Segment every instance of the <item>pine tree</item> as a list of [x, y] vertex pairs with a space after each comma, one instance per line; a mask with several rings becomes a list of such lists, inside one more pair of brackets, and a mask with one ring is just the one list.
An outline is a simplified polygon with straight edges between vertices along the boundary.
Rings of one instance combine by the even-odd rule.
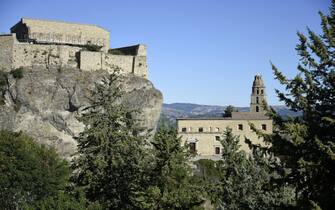
[[120, 102], [122, 95], [121, 78], [118, 74], [118, 68], [110, 77], [105, 77], [100, 83], [96, 83], [96, 87], [92, 92], [91, 105], [84, 110], [84, 114], [78, 119], [86, 125], [85, 131], [81, 132], [77, 139], [78, 143], [78, 156], [74, 161], [72, 165], [75, 170], [75, 173], [72, 178], [76, 186], [81, 188], [86, 194], [87, 199], [93, 202], [97, 201], [102, 205], [104, 209], [135, 209], [137, 205], [137, 198], [143, 189], [146, 182], [145, 175], [148, 168], [146, 143], [145, 139], [132, 116], [134, 112], [125, 108]]
[[312, 208], [315, 209], [333, 209], [335, 205], [335, 67], [335, 1], [333, 0], [329, 15], [325, 15], [320, 12], [321, 20], [322, 33], [318, 35], [308, 28], [308, 37], [298, 31], [299, 43], [296, 47], [300, 60], [298, 67], [298, 74], [292, 79], [286, 78], [273, 64], [272, 66], [276, 79], [287, 88], [285, 92], [276, 91], [280, 100], [284, 102], [291, 110], [302, 112], [302, 116], [290, 119], [286, 121], [273, 114], [277, 127], [274, 134], [269, 140], [273, 145], [272, 149], [277, 156], [281, 158], [282, 162], [287, 169], [285, 177], [281, 182], [290, 184], [295, 187], [296, 191], [297, 205], [302, 209]]
[[216, 198], [215, 202], [218, 208], [231, 210], [244, 209], [266, 210], [271, 209], [282, 209], [292, 203], [292, 189], [285, 187], [276, 187], [271, 184], [271, 179], [276, 176], [272, 169], [272, 163], [276, 161], [269, 156], [264, 156], [263, 152], [256, 147], [253, 150], [252, 156], [240, 149], [240, 141], [238, 136], [233, 135], [232, 130], [233, 129], [227, 128], [221, 141], [223, 148], [222, 155], [222, 159], [216, 163], [217, 173], [219, 176], [217, 180], [212, 183], [213, 188], [212, 193], [217, 194], [213, 197]]
[[231, 105], [230, 105], [226, 107], [223, 114], [223, 117], [231, 117], [232, 116], [232, 112], [238, 112], [238, 109]]
[[151, 143], [152, 143], [153, 164], [151, 169], [150, 182], [149, 180], [150, 185], [147, 189], [144, 200], [146, 201], [142, 207], [144, 209], [202, 209], [202, 205], [204, 201], [204, 192], [201, 184], [196, 182], [192, 174], [191, 168], [188, 162], [189, 155], [181, 145], [181, 138], [177, 136], [175, 129], [169, 129], [163, 126], [159, 130], [155, 135]]

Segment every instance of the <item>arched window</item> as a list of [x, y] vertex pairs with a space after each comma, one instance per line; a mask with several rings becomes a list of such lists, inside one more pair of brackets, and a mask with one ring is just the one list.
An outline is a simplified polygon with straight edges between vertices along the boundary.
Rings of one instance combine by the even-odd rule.
[[264, 94], [264, 90], [262, 88], [261, 90], [261, 94]]
[[256, 102], [258, 105], [259, 101], [259, 97], [256, 97]]
[[258, 87], [256, 92], [258, 93], [256, 94], [259, 94], [259, 90]]
[[256, 112], [259, 112], [259, 106], [256, 106]]

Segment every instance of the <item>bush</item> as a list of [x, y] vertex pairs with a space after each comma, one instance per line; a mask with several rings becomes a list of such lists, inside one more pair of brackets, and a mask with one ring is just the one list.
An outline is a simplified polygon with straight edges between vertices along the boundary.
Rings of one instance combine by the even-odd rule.
[[10, 74], [12, 74], [15, 79], [19, 79], [23, 78], [23, 68], [21, 67], [19, 68], [18, 68], [11, 70]]
[[7, 73], [6, 73], [2, 70], [0, 70], [0, 105], [4, 105], [5, 103], [4, 98], [5, 88], [6, 90], [5, 86], [7, 85]]
[[0, 131], [0, 206], [4, 209], [20, 209], [24, 206], [29, 205], [33, 205], [44, 200], [57, 195], [59, 191], [65, 188], [69, 174], [69, 168], [68, 163], [57, 155], [54, 149], [49, 149], [36, 143], [32, 138], [22, 133], [17, 133], [9, 131]]

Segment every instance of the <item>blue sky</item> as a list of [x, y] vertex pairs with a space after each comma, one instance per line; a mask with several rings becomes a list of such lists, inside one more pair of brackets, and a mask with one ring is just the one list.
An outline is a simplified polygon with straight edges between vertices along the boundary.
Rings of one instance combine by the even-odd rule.
[[270, 60], [285, 74], [291, 76], [295, 75], [298, 58], [294, 49], [298, 41], [296, 31], [306, 32], [307, 26], [316, 32], [320, 32], [320, 19], [317, 11], [329, 12], [330, 0], [168, 0], [103, 0], [51, 0], [0, 0], [0, 32], [8, 32], [10, 27], [16, 23], [22, 17], [28, 17], [86, 23], [100, 25], [111, 32], [111, 47], [118, 47], [140, 43], [146, 44], [148, 48], [149, 78], [163, 94], [165, 103], [184, 102], [204, 104], [221, 105], [249, 106], [252, 80], [256, 73], [262, 74], [267, 88], [267, 97], [270, 104], [275, 105], [280, 104], [274, 92], [275, 88], [282, 88], [274, 78], [271, 69]]

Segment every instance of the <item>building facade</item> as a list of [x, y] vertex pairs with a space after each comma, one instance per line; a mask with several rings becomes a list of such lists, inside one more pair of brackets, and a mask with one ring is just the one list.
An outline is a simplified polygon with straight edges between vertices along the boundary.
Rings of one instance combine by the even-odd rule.
[[[146, 46], [142, 44], [118, 48], [110, 49], [110, 32], [98, 26], [94, 25], [47, 20], [43, 20], [27, 18], [23, 18], [9, 30], [12, 33], [0, 35], [0, 70], [7, 71], [18, 68], [23, 67], [43, 66], [47, 69], [54, 67], [59, 68], [77, 68], [84, 71], [89, 71], [106, 70], [112, 72], [116, 66], [121, 68], [121, 74], [132, 74], [141, 77], [148, 78], [147, 57]], [[89, 46], [99, 47], [101, 49], [95, 50], [89, 49]]]
[[250, 112], [232, 112], [231, 117], [213, 118], [183, 118], [177, 119], [177, 127], [179, 136], [182, 138], [182, 144], [188, 144], [190, 149], [196, 153], [198, 159], [220, 159], [223, 149], [220, 140], [223, 136], [223, 133], [227, 127], [232, 128], [233, 134], [240, 137], [240, 141], [241, 149], [249, 152], [250, 150], [248, 146], [244, 141], [246, 138], [257, 144], [264, 144], [263, 139], [258, 136], [251, 128], [251, 124], [255, 126], [257, 129], [261, 130], [265, 133], [272, 133], [273, 125], [272, 120], [265, 116], [263, 106], [266, 101], [265, 88], [264, 83], [260, 75], [256, 75], [252, 87], [251, 101], [250, 108]]

